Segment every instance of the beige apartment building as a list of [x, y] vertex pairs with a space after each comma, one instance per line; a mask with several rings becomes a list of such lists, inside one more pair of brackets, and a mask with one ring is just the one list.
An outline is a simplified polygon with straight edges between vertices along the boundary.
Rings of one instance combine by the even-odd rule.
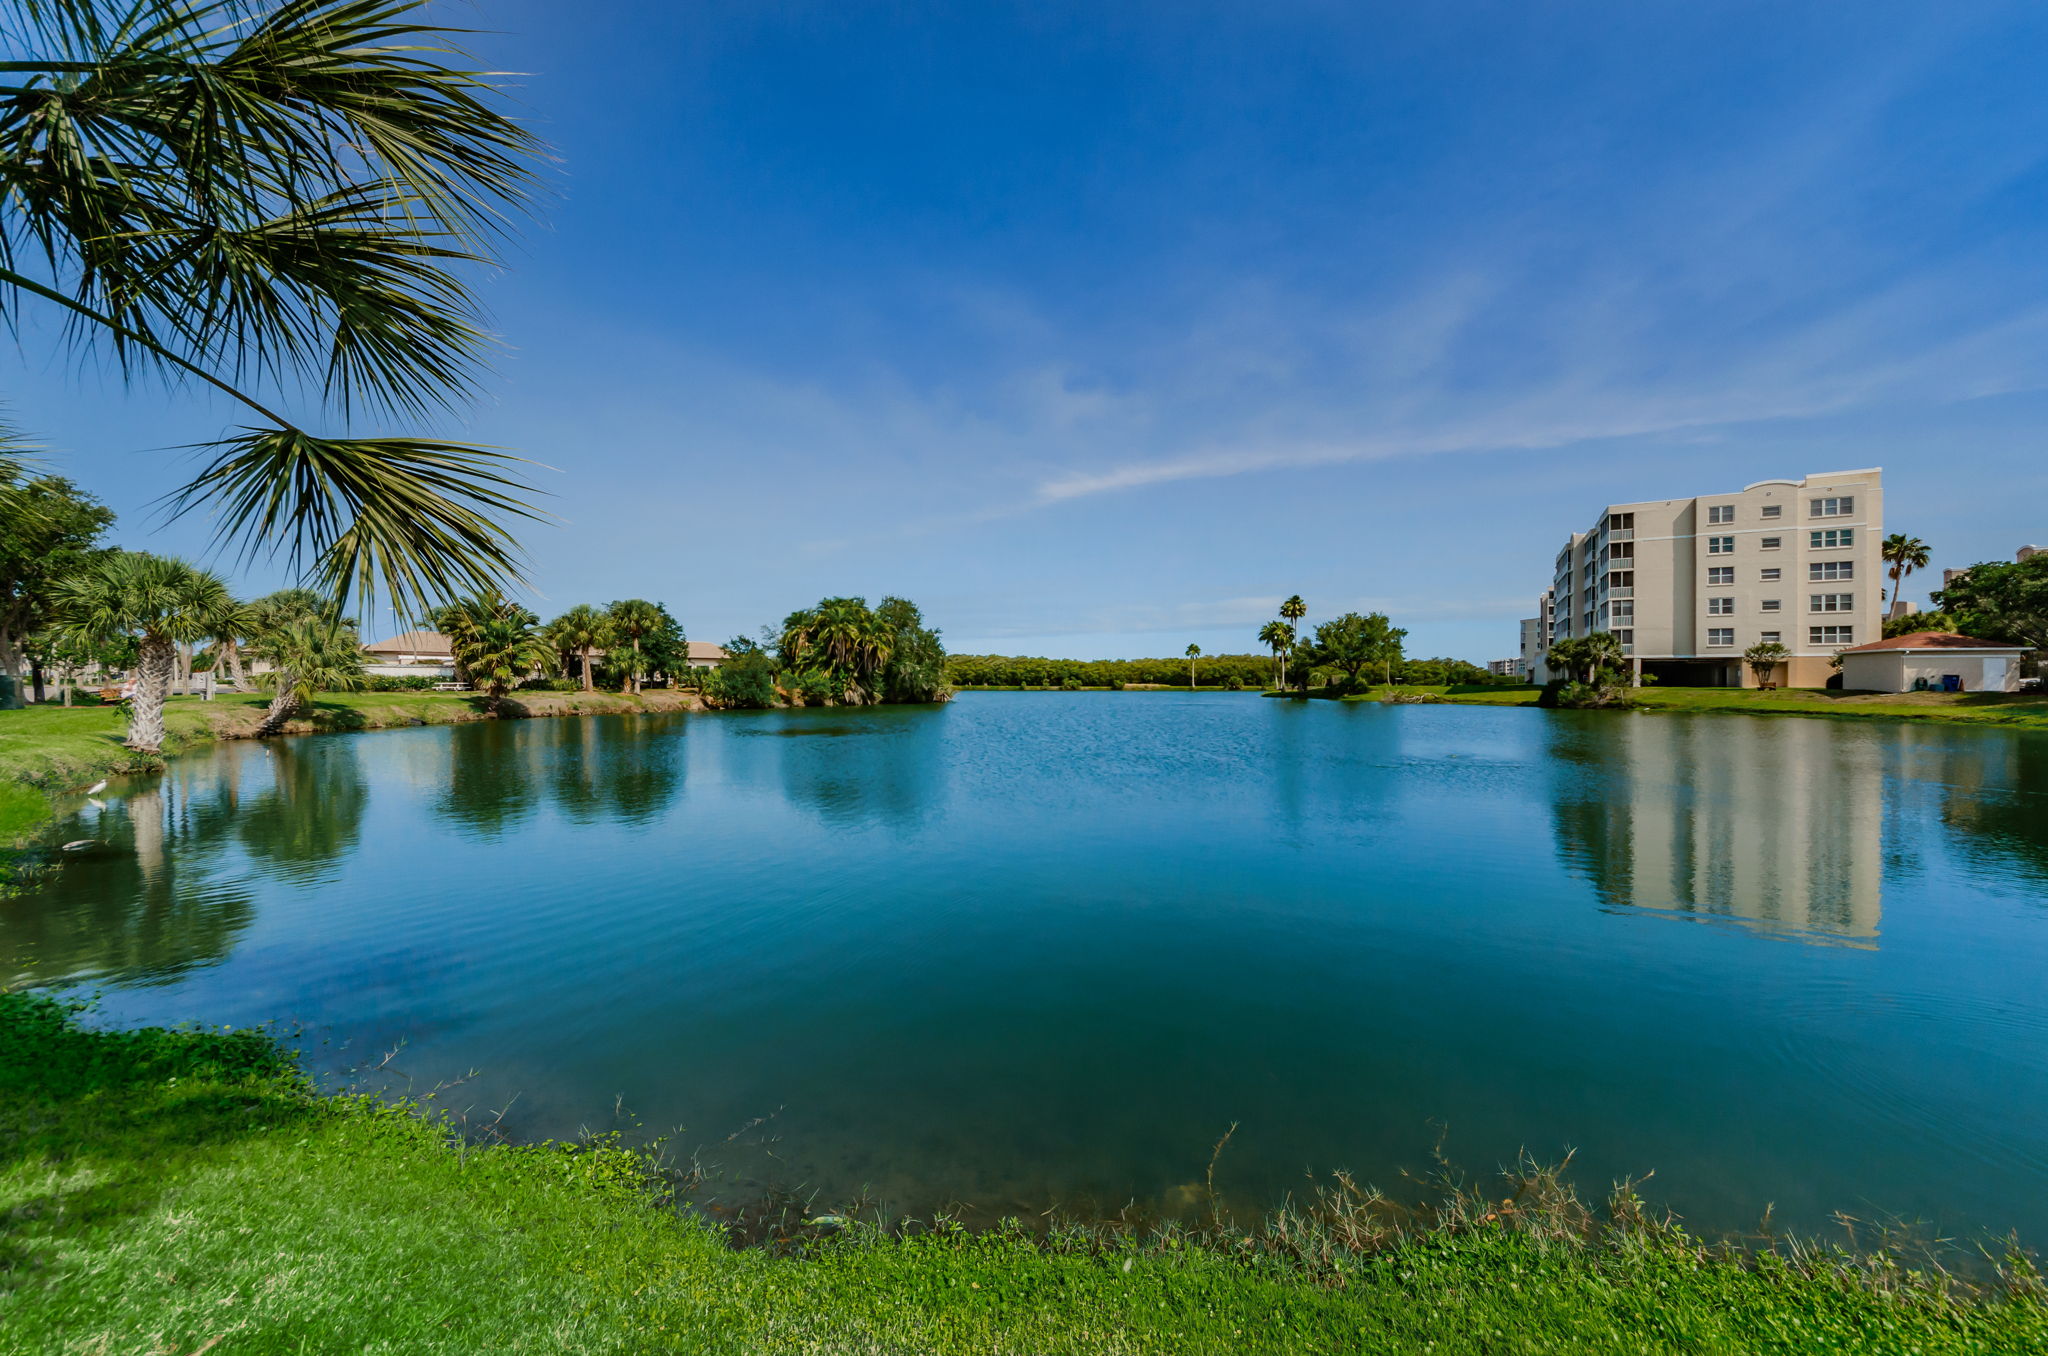
[[1881, 636], [1882, 471], [1873, 468], [1757, 482], [1729, 494], [1609, 505], [1586, 532], [1573, 534], [1556, 558], [1552, 588], [1552, 641], [1604, 630], [1617, 635], [1635, 671], [1671, 686], [1749, 686], [1759, 682], [1742, 655], [1761, 641], [1781, 643], [1790, 655], [1761, 680], [1783, 686], [1823, 687], [1834, 674], [1833, 655]]

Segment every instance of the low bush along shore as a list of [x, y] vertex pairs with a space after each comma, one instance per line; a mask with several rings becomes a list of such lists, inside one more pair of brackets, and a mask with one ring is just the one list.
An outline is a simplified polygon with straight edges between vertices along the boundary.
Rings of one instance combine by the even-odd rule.
[[[1744, 713], [1933, 720], [2048, 729], [2048, 694], [1924, 693], [1884, 694], [1811, 689], [1667, 688], [1653, 685], [1629, 693], [1638, 708], [1655, 711], [1722, 711]], [[1366, 701], [1400, 700], [1401, 694], [1457, 704], [1502, 705], [1535, 705], [1540, 690], [1532, 686], [1508, 687], [1414, 687], [1376, 688], [1343, 700]]]
[[648, 1158], [617, 1141], [477, 1148], [417, 1109], [359, 1096], [318, 1096], [287, 1054], [261, 1032], [92, 1030], [48, 996], [0, 993], [0, 1349], [13, 1353], [579, 1352], [1787, 1352], [2011, 1353], [2048, 1350], [2048, 1304], [2027, 1264], [2006, 1259], [1975, 1290], [1885, 1256], [1786, 1250], [1744, 1255], [1707, 1247], [1629, 1207], [1595, 1218], [1543, 1173], [1487, 1195], [1454, 1194], [1404, 1228], [1368, 1195], [1335, 1189], [1320, 1204], [1250, 1230], [993, 1232], [805, 1227], [773, 1248], [742, 1249], [669, 1199]]

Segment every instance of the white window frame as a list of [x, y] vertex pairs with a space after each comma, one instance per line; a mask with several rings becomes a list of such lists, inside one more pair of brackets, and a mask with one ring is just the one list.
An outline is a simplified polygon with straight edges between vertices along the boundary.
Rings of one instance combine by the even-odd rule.
[[1832, 582], [1855, 579], [1855, 560], [1840, 560], [1814, 561], [1809, 563], [1809, 582]]
[[1735, 506], [1731, 504], [1709, 506], [1708, 513], [1708, 525], [1721, 525], [1732, 524], [1735, 520]]
[[1838, 529], [1817, 529], [1810, 532], [1810, 549], [1817, 550], [1852, 549], [1854, 545], [1854, 528], [1840, 528]]
[[1722, 555], [1733, 554], [1735, 549], [1735, 538], [1731, 536], [1716, 535], [1708, 537], [1708, 555]]
[[1822, 626], [1809, 626], [1809, 646], [1849, 646], [1854, 644], [1854, 626], [1834, 625]]
[[1731, 596], [1718, 596], [1708, 598], [1707, 614], [1711, 616], [1732, 616], [1735, 612], [1735, 598]]
[[1760, 537], [1759, 542], [1760, 549], [1767, 550], [1777, 550], [1782, 548], [1783, 537], [1778, 536]]
[[1708, 571], [1707, 585], [1712, 586], [1734, 585], [1734, 566], [1709, 566]]
[[1713, 627], [1707, 629], [1707, 646], [1711, 648], [1730, 647], [1734, 646], [1734, 627]]
[[1779, 612], [1783, 601], [1775, 599], [1765, 599], [1760, 601], [1760, 610], [1769, 613]]
[[1810, 501], [1810, 517], [1820, 518], [1854, 516], [1855, 499], [1853, 495], [1818, 497]]
[[1815, 613], [1836, 614], [1855, 611], [1854, 593], [1824, 593], [1810, 595], [1809, 611]]
[[1761, 507], [1761, 517], [1768, 519], [1781, 518], [1783, 505], [1773, 504], [1768, 504]]
[[1779, 582], [1783, 571], [1777, 567], [1770, 567], [1760, 570], [1760, 581], [1765, 582]]

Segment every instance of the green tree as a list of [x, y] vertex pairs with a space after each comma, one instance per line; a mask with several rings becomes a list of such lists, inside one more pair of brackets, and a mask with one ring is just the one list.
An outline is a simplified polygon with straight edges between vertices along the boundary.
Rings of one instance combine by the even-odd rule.
[[1953, 618], [1958, 630], [1971, 635], [2048, 651], [2048, 554], [2040, 554], [2020, 562], [1984, 562], [1976, 565], [1932, 596], [1937, 605]]
[[22, 706], [25, 671], [32, 659], [30, 638], [51, 625], [54, 591], [58, 581], [85, 568], [98, 551], [97, 542], [115, 518], [112, 511], [62, 478], [51, 476], [24, 478], [17, 464], [0, 462], [0, 538], [0, 666], [8, 680], [3, 703], [7, 708]]
[[1923, 540], [1900, 533], [1893, 533], [1886, 537], [1881, 546], [1881, 559], [1890, 566], [1891, 587], [1887, 596], [1895, 603], [1899, 598], [1904, 578], [1916, 570], [1926, 568], [1931, 558], [1930, 548]]
[[264, 630], [250, 652], [274, 666], [257, 680], [275, 691], [264, 719], [257, 731], [258, 738], [275, 735], [322, 691], [353, 691], [362, 688], [365, 678], [362, 641], [353, 623], [338, 616], [331, 608], [314, 615], [296, 615]]
[[1294, 638], [1294, 628], [1286, 622], [1276, 620], [1267, 622], [1258, 633], [1258, 640], [1271, 651], [1275, 668], [1273, 678], [1274, 686], [1285, 688], [1285, 651], [1292, 645]]
[[681, 628], [662, 606], [642, 599], [614, 601], [604, 612], [604, 627], [613, 649], [607, 656], [607, 665], [622, 675], [622, 690], [636, 693], [643, 677], [657, 667], [652, 647], [658, 647], [666, 655], [672, 653], [674, 644], [682, 639]]
[[1932, 611], [1885, 617], [1881, 629], [1884, 638], [1891, 638], [1923, 631], [1955, 631], [1960, 629], [1955, 620], [1944, 611]]
[[1622, 674], [1623, 648], [1618, 638], [1611, 632], [1592, 632], [1587, 635], [1556, 641], [1548, 651], [1547, 662], [1553, 670], [1568, 675], [1572, 680], [1596, 687], [1618, 685]]
[[485, 709], [496, 713], [510, 689], [535, 671], [550, 671], [555, 665], [555, 651], [539, 632], [536, 614], [490, 589], [430, 611], [427, 622], [449, 639], [455, 662], [473, 684], [480, 685], [485, 693]]
[[1184, 652], [1189, 668], [1189, 687], [1192, 692], [1196, 686], [1196, 661], [1200, 656], [1202, 652], [1199, 644], [1190, 644]]
[[548, 624], [544, 632], [545, 639], [563, 661], [574, 658], [579, 669], [582, 689], [587, 692], [594, 690], [594, 676], [597, 655], [606, 651], [614, 643], [610, 620], [605, 612], [586, 604], [580, 604], [571, 608]]
[[176, 645], [216, 634], [223, 617], [234, 605], [226, 586], [217, 576], [177, 559], [117, 550], [90, 562], [83, 570], [59, 582], [53, 593], [59, 628], [79, 640], [99, 640], [122, 634], [133, 635], [139, 643], [135, 690], [129, 713], [127, 745], [142, 752], [159, 753], [165, 738], [165, 706], [176, 661]]
[[768, 651], [756, 645], [742, 651], [727, 650], [734, 656], [712, 672], [705, 682], [705, 695], [713, 705], [728, 708], [767, 708], [776, 703], [776, 661]]
[[1405, 630], [1393, 627], [1385, 614], [1348, 612], [1317, 627], [1315, 633], [1316, 660], [1342, 671], [1348, 687], [1356, 687], [1361, 672], [1369, 665], [1381, 667], [1390, 682], [1393, 666], [1400, 660]]
[[427, 18], [421, 0], [31, 0], [10, 8], [5, 84], [0, 84], [0, 308], [11, 318], [32, 300], [56, 308], [73, 343], [110, 355], [125, 373], [204, 382], [253, 412], [253, 424], [210, 445], [213, 457], [172, 500], [175, 511], [210, 510], [226, 533], [252, 548], [278, 547], [340, 594], [376, 587], [418, 603], [516, 574], [516, 549], [500, 518], [533, 515], [503, 453], [419, 437], [315, 433], [277, 410], [311, 388], [346, 422], [358, 409], [413, 418], [466, 401], [490, 346], [472, 287], [531, 191], [538, 142], [495, 108], [494, 76], [465, 67], [452, 32]]
[[1744, 658], [1759, 685], [1769, 680], [1777, 666], [1789, 657], [1790, 652], [1783, 644], [1776, 642], [1760, 642], [1749, 647], [1744, 653]]
[[938, 629], [927, 627], [917, 606], [906, 599], [892, 596], [884, 598], [874, 610], [878, 626], [887, 633], [889, 655], [882, 676], [882, 701], [896, 703], [926, 703], [945, 700], [950, 694], [946, 678], [947, 658]]

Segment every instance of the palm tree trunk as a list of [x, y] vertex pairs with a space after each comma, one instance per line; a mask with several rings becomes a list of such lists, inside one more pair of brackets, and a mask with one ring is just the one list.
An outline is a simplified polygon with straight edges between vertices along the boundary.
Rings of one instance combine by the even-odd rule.
[[636, 694], [640, 689], [641, 646], [639, 638], [636, 634], [633, 638], [633, 656], [632, 667], [625, 680], [625, 690]]
[[0, 630], [0, 669], [4, 669], [7, 685], [4, 699], [0, 704], [5, 709], [20, 709], [24, 704], [22, 689], [22, 675], [23, 659], [16, 637], [10, 632]]
[[160, 752], [165, 736], [165, 704], [176, 663], [176, 651], [172, 641], [160, 636], [144, 636], [139, 647], [134, 696], [131, 704], [127, 745], [139, 751], [152, 754]]
[[268, 708], [265, 718], [256, 731], [257, 737], [262, 738], [274, 736], [282, 732], [283, 726], [297, 713], [297, 681], [290, 672], [280, 669], [276, 674], [278, 685]]
[[588, 646], [581, 651], [581, 674], [582, 688], [586, 693], [594, 691], [592, 651]]
[[246, 690], [245, 672], [238, 643], [231, 639], [224, 643], [224, 653], [233, 689], [238, 692]]

